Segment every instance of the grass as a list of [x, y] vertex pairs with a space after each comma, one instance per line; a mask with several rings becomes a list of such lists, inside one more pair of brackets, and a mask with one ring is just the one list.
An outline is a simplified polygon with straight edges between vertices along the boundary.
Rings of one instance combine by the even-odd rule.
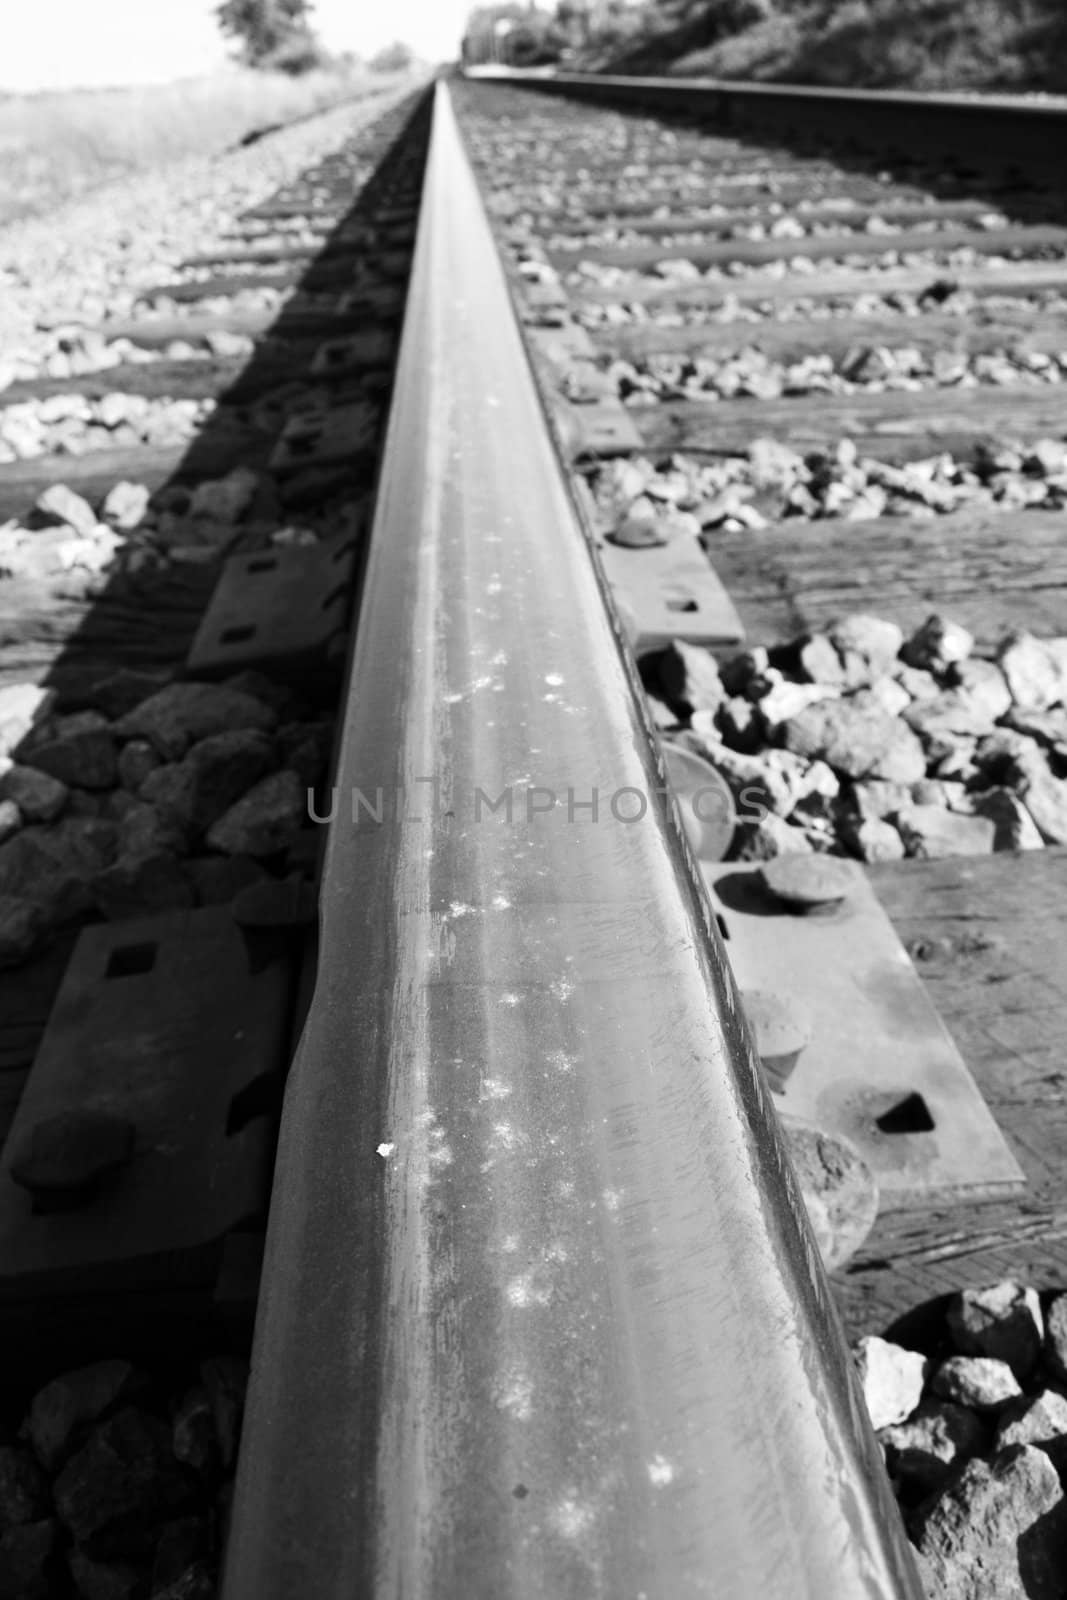
[[298, 77], [233, 69], [211, 77], [184, 80], [167, 85], [0, 96], [0, 223], [49, 212], [67, 200], [107, 183], [191, 156], [210, 156], [234, 147], [250, 135], [392, 86], [396, 78], [322, 69]]
[[621, 65], [630, 70], [651, 69], [681, 74], [862, 87], [1067, 92], [1067, 0], [678, 0], [662, 4], [650, 8], [646, 37]]

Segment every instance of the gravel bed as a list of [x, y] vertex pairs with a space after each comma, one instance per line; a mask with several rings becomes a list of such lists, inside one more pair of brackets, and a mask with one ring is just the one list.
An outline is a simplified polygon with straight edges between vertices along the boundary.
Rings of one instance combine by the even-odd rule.
[[830, 354], [811, 354], [791, 363], [778, 362], [752, 346], [724, 355], [693, 355], [657, 354], [631, 361], [619, 359], [602, 363], [608, 390], [630, 406], [677, 400], [713, 401], [741, 397], [764, 399], [814, 394], [846, 395], [857, 393], [914, 392], [930, 388], [974, 388], [982, 386], [1043, 386], [1060, 384], [1067, 375], [1067, 350], [1047, 353], [1002, 348], [992, 352], [971, 354], [949, 350], [923, 351], [916, 347], [857, 344], [836, 361]]
[[0, 1419], [0, 1593], [15, 1600], [213, 1600], [230, 1504], [247, 1378], [247, 1363], [225, 1354], [210, 1357], [182, 1372], [151, 1370], [117, 1358], [59, 1374], [36, 1392], [23, 1414]]
[[866, 1401], [930, 1600], [1061, 1600], [1067, 1548], [1067, 1294], [1043, 1292], [1010, 1280], [955, 1294], [929, 1318], [919, 1347], [873, 1336], [858, 1341], [854, 1355]]
[[[90, 918], [116, 919], [270, 894], [272, 884], [310, 881], [316, 851], [307, 797], [325, 777], [333, 736], [333, 712], [251, 671], [217, 684], [177, 682], [170, 673], [123, 670], [58, 699], [54, 691], [26, 681], [0, 687], [0, 966], [19, 965], [34, 956], [61, 930]], [[59, 484], [43, 492], [29, 515], [0, 529], [0, 569], [7, 577], [73, 596], [92, 595], [136, 574], [218, 561], [229, 551], [309, 544], [358, 523], [364, 497], [336, 495], [294, 522], [268, 510], [275, 495], [271, 477], [241, 467], [192, 489], [172, 485], [151, 496], [144, 485], [120, 482], [97, 505]]]
[[116, 391], [94, 400], [75, 393], [62, 393], [0, 407], [0, 463], [52, 455], [79, 455], [97, 449], [176, 445], [189, 441], [217, 409], [217, 402], [213, 398], [194, 399], [150, 398]]
[[925, 289], [916, 292], [896, 291], [817, 299], [800, 295], [785, 301], [742, 301], [728, 293], [715, 305], [689, 305], [668, 309], [638, 301], [578, 304], [574, 311], [575, 320], [588, 329], [639, 324], [673, 327], [750, 323], [830, 320], [891, 315], [916, 318], [935, 308], [940, 314], [969, 319], [979, 310], [986, 315], [1027, 311], [1035, 315], [1067, 313], [1067, 295], [1042, 290], [1031, 295], [977, 295], [947, 278], [934, 278]]
[[562, 281], [570, 288], [595, 287], [608, 290], [631, 288], [636, 292], [659, 292], [665, 284], [679, 286], [742, 279], [746, 281], [780, 281], [792, 276], [824, 274], [833, 267], [876, 280], [879, 275], [904, 269], [923, 270], [935, 275], [978, 266], [992, 274], [1018, 266], [1021, 261], [1045, 261], [1066, 259], [1062, 252], [1048, 247], [1026, 252], [1018, 250], [1006, 254], [980, 253], [967, 245], [945, 250], [930, 249], [898, 251], [890, 249], [875, 256], [843, 250], [831, 260], [813, 258], [800, 253], [790, 257], [761, 263], [732, 262], [701, 267], [684, 256], [662, 260], [648, 273], [609, 263], [582, 261], [562, 275]]
[[733, 792], [737, 817], [729, 859], [766, 860], [791, 852], [850, 855], [868, 862], [973, 855], [1067, 844], [1067, 638], [1038, 639], [1024, 632], [1006, 636], [991, 659], [975, 656], [971, 635], [952, 620], [934, 615], [907, 640], [892, 621], [857, 613], [773, 651], [755, 647], [718, 664], [712, 653], [678, 641], [643, 663], [658, 722], [717, 768]]
[[885, 516], [932, 517], [966, 508], [975, 510], [1064, 509], [1067, 505], [1067, 442], [1051, 438], [993, 448], [978, 445], [967, 460], [947, 451], [898, 465], [859, 455], [853, 440], [841, 439], [834, 449], [803, 454], [772, 438], [754, 439], [746, 456], [726, 456], [709, 462], [678, 453], [659, 463], [637, 456], [607, 462], [587, 475], [603, 522], [620, 543], [663, 543], [681, 533], [701, 535], [714, 559], [714, 531], [761, 530], [782, 518], [839, 518], [860, 522]]
[[[270, 198], [273, 193], [342, 145], [402, 96], [398, 94], [344, 105], [270, 135], [222, 158], [191, 158], [134, 180], [106, 186], [45, 220], [25, 221], [0, 231], [0, 388], [12, 377], [9, 368], [28, 361], [38, 365], [59, 350], [64, 325], [128, 315], [147, 286], [168, 279], [193, 248], [204, 250], [223, 242], [243, 211]], [[352, 167], [353, 192], [371, 167]]]

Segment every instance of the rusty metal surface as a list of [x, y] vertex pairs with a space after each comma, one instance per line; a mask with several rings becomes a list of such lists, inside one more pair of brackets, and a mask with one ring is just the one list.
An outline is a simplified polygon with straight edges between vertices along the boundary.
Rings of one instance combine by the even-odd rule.
[[[292, 984], [291, 964], [279, 942], [265, 940], [253, 951], [225, 907], [162, 914], [88, 929], [80, 935], [0, 1160], [0, 1301], [6, 1303], [131, 1283], [141, 1291], [178, 1274], [179, 1261], [218, 1246], [228, 1231], [255, 1222], [264, 1214], [269, 1187], [273, 1121], [284, 1065], [283, 1040]], [[118, 1117], [133, 1130], [132, 1156], [100, 1190], [66, 1209], [40, 1211], [11, 1179], [17, 1153], [36, 1127], [60, 1114]], [[215, 1272], [206, 1254], [185, 1276]]]
[[763, 868], [757, 864], [704, 865], [704, 876], [727, 931], [730, 963], [741, 989], [767, 989], [808, 1016], [813, 1035], [779, 1101], [783, 1110], [853, 1142], [876, 1175], [884, 1207], [925, 1207], [952, 1194], [961, 1200], [1002, 1196], [1021, 1187], [1025, 1177], [860, 863], [840, 860], [833, 862], [849, 889], [838, 902], [804, 914], [762, 886]]
[[[505, 284], [442, 86], [364, 595], [324, 878], [319, 981], [287, 1093], [224, 1600], [604, 1598], [849, 1600], [921, 1594], [796, 1188], [677, 817], [655, 792], [664, 782], [602, 590], [549, 444]], [[383, 820], [352, 822], [352, 791], [378, 803]], [[478, 788], [495, 800], [510, 786], [513, 812], [478, 810]], [[566, 807], [600, 789], [600, 819]], [[652, 796], [642, 822], [616, 820], [639, 809], [632, 791]]]
[[310, 547], [276, 548], [228, 558], [188, 653], [187, 668], [192, 676], [220, 677], [250, 668], [284, 674], [289, 682], [333, 668], [338, 674], [344, 657], [343, 638], [349, 619], [361, 533], [359, 527]]

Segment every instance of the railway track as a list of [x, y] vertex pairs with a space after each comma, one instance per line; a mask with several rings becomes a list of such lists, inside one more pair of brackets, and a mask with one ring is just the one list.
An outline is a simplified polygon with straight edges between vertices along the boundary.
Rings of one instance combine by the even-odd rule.
[[[0, 717], [14, 763], [0, 777], [6, 1143], [0, 1324], [21, 1509], [0, 1537], [0, 1594], [209, 1596], [227, 1527], [253, 1315], [257, 1341], [223, 1592], [227, 1600], [362, 1594], [909, 1595], [922, 1593], [843, 1339], [899, 1326], [909, 1350], [946, 1355], [945, 1296], [1013, 1276], [1038, 1290], [1006, 1316], [1041, 1318], [1063, 1287], [1058, 881], [1059, 839], [1059, 656], [1032, 639], [1062, 630], [1067, 239], [1062, 190], [1017, 129], [969, 172], [959, 108], [936, 113], [952, 161], [900, 155], [902, 109], [865, 101], [875, 156], [842, 145], [858, 103], [793, 105], [627, 104], [671, 90], [609, 84], [609, 108], [471, 79], [390, 105], [349, 142], [99, 325], [53, 332], [0, 398], [0, 512], [6, 527]], [[882, 1436], [911, 1537], [921, 1542], [927, 1495], [994, 1442], [986, 1421], [916, 1472]], [[260, 1291], [260, 1257], [283, 1086], [284, 1109]]]

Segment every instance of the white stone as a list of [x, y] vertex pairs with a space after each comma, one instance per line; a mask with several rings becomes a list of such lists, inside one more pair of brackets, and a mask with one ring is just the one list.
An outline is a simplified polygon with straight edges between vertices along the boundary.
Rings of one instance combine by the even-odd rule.
[[924, 1385], [931, 1363], [921, 1354], [875, 1336], [860, 1339], [853, 1350], [865, 1401], [872, 1424], [876, 1430], [906, 1421], [916, 1410], [921, 1400]]
[[999, 1411], [1011, 1401], [1020, 1398], [1022, 1391], [1010, 1366], [1002, 1360], [986, 1357], [953, 1356], [944, 1361], [933, 1375], [931, 1386], [934, 1392], [942, 1397], [981, 1412]]
[[1054, 653], [1041, 641], [1027, 633], [1019, 633], [1009, 637], [998, 650], [998, 663], [1007, 681], [1013, 703], [1025, 710], [1044, 710], [1060, 702], [1063, 687], [1059, 664]]

